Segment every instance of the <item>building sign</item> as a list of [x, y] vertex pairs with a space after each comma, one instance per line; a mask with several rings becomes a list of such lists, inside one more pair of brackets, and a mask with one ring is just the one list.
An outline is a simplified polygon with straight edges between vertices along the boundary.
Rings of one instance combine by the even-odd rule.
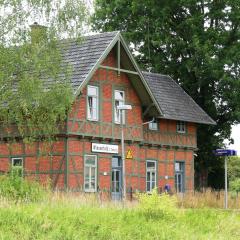
[[237, 155], [237, 151], [236, 150], [226, 149], [218, 149], [214, 150], [215, 157], [216, 156], [233, 156]]
[[131, 149], [130, 148], [127, 152], [126, 159], [133, 159], [133, 154]]
[[103, 144], [97, 143], [92, 143], [92, 152], [96, 152], [109, 153], [118, 153], [118, 145]]

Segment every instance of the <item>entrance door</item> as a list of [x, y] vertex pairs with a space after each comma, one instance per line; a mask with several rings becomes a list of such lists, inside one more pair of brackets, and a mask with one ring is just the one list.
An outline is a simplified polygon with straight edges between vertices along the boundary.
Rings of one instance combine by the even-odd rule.
[[184, 162], [176, 162], [175, 165], [175, 188], [177, 193], [181, 193], [184, 192]]
[[177, 193], [182, 192], [183, 192], [183, 178], [182, 173], [176, 173], [175, 176], [175, 185], [176, 191]]
[[121, 200], [122, 198], [122, 162], [120, 157], [113, 157], [112, 160], [112, 199], [115, 200]]

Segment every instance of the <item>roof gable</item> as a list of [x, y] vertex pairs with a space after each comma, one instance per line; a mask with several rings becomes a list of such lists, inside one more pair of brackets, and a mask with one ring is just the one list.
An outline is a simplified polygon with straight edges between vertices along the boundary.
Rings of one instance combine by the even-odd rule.
[[[121, 53], [119, 53], [119, 59], [124, 57], [124, 61], [119, 62], [119, 67], [111, 70], [122, 72], [124, 72], [129, 75], [130, 80], [133, 84], [133, 86], [138, 92], [139, 97], [143, 100], [143, 105], [146, 109], [149, 104], [156, 107], [151, 109], [151, 114], [158, 116], [161, 112], [159, 105], [149, 87], [127, 45], [119, 32], [108, 32], [106, 33], [98, 34], [91, 36], [84, 37], [83, 42], [79, 43], [72, 41], [63, 52], [64, 61], [72, 66], [73, 70], [71, 80], [71, 82], [75, 95], [78, 95], [80, 92], [89, 81], [97, 69], [103, 67], [107, 67], [100, 65], [108, 55], [113, 48], [119, 48]], [[131, 64], [127, 65], [132, 69], [126, 69], [127, 66], [125, 66], [127, 62]]]

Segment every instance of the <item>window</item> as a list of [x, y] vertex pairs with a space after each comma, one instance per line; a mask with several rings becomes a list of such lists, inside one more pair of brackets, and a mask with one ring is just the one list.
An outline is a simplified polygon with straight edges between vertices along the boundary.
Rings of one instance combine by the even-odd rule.
[[175, 162], [175, 186], [176, 192], [184, 192], [184, 177], [185, 179], [184, 172], [184, 162]]
[[12, 158], [12, 170], [11, 168], [12, 174], [20, 176], [23, 176], [23, 159], [21, 158]]
[[148, 160], [146, 163], [146, 190], [147, 192], [151, 192], [156, 186], [156, 161], [152, 161]]
[[94, 86], [88, 86], [87, 89], [87, 116], [88, 120], [97, 121], [98, 121], [99, 117], [98, 108], [99, 103], [98, 92], [98, 87]]
[[[114, 95], [115, 100], [113, 101], [115, 101], [114, 108], [114, 117], [115, 123], [119, 124], [121, 123], [121, 119], [120, 112], [117, 108], [119, 106], [124, 105], [124, 100], [125, 96], [124, 95], [124, 91], [115, 90]], [[125, 122], [125, 111], [121, 111], [123, 115], [123, 125]]]
[[158, 130], [158, 124], [156, 120], [152, 122], [149, 122], [149, 126], [148, 124], [150, 130]]
[[85, 155], [84, 160], [84, 188], [85, 192], [96, 192], [97, 188], [96, 184], [97, 176], [97, 156], [95, 155]]
[[122, 167], [122, 161], [121, 157], [116, 156], [115, 158], [115, 155], [112, 159], [112, 168]]
[[186, 123], [183, 121], [178, 121], [177, 124], [177, 132], [180, 133], [185, 133], [186, 131]]

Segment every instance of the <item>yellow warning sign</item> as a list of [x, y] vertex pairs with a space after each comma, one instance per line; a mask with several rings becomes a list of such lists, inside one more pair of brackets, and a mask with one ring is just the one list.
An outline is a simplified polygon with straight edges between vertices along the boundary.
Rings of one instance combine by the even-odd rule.
[[126, 156], [126, 159], [133, 159], [133, 154], [131, 149], [128, 149]]

